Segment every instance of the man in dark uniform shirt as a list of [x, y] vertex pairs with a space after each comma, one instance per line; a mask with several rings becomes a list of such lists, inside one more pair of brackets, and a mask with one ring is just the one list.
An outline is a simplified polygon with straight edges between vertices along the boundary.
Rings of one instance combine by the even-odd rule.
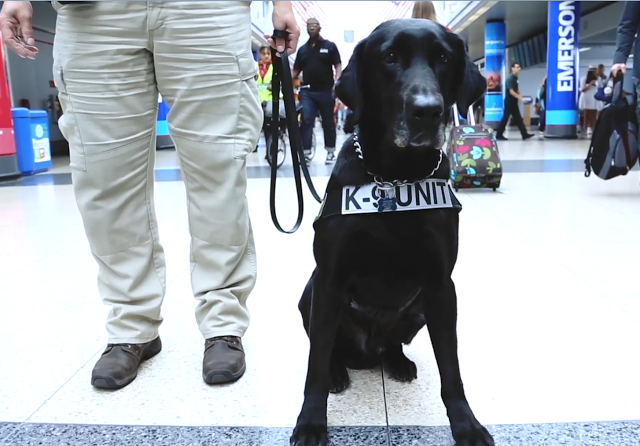
[[306, 155], [311, 153], [312, 135], [316, 117], [320, 112], [324, 134], [325, 148], [327, 152], [326, 164], [335, 163], [336, 129], [334, 118], [335, 100], [333, 94], [334, 81], [338, 79], [342, 71], [341, 58], [336, 45], [320, 36], [321, 27], [317, 19], [312, 18], [307, 21], [307, 30], [310, 38], [298, 51], [293, 70], [293, 77], [297, 78], [302, 71], [303, 75], [302, 84], [299, 91], [299, 99], [302, 106], [302, 124], [301, 128], [303, 147]]
[[506, 85], [506, 96], [504, 100], [504, 109], [502, 119], [496, 131], [496, 139], [501, 140], [506, 140], [503, 134], [506, 128], [509, 118], [512, 117], [514, 122], [520, 131], [523, 139], [524, 140], [531, 138], [533, 134], [529, 134], [520, 113], [518, 101], [524, 103], [525, 99], [519, 94], [519, 88], [518, 75], [521, 69], [519, 63], [515, 62], [511, 66], [511, 75], [507, 78]]

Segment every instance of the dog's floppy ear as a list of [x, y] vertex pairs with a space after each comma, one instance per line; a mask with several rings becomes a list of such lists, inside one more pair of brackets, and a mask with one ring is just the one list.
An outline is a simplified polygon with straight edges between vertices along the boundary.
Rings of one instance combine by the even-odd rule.
[[457, 81], [454, 88], [456, 89], [454, 98], [457, 104], [460, 114], [466, 116], [469, 107], [481, 97], [485, 94], [487, 86], [486, 79], [480, 72], [477, 66], [470, 58], [467, 50], [467, 46], [463, 39], [454, 33], [450, 33], [454, 43], [454, 47], [460, 56], [461, 62], [457, 68]]
[[356, 123], [359, 119], [363, 104], [362, 97], [362, 83], [361, 74], [363, 70], [362, 63], [365, 42], [365, 38], [356, 45], [356, 46], [345, 69], [343, 71], [335, 86], [335, 91], [336, 95], [347, 107], [353, 111]]

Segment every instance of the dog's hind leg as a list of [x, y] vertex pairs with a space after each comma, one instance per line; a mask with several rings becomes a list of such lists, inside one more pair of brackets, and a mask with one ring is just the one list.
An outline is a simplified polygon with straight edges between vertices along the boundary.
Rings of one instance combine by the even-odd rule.
[[445, 279], [433, 277], [429, 293], [422, 296], [426, 320], [441, 378], [441, 394], [450, 422], [452, 433], [457, 446], [495, 446], [494, 440], [487, 430], [476, 418], [466, 398], [460, 372], [457, 348], [457, 298], [454, 284], [450, 276]]
[[417, 368], [414, 362], [405, 356], [402, 344], [396, 344], [392, 345], [389, 345], [386, 350], [382, 353], [382, 361], [385, 372], [394, 380], [402, 382], [410, 382], [417, 378]]

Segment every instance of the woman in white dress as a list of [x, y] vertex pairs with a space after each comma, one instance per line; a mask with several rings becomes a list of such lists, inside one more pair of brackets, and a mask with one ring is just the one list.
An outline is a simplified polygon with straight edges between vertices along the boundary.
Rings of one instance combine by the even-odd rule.
[[582, 86], [579, 102], [580, 109], [584, 111], [584, 127], [586, 130], [586, 134], [587, 138], [591, 138], [593, 130], [595, 126], [599, 105], [597, 100], [594, 98], [598, 90], [598, 78], [595, 69], [589, 69], [586, 77], [585, 82]]

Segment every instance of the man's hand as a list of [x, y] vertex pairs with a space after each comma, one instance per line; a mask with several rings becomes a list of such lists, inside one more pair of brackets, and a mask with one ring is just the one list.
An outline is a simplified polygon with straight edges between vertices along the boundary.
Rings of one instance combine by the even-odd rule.
[[0, 12], [0, 30], [2, 34], [2, 39], [4, 43], [8, 48], [19, 56], [23, 58], [35, 59], [38, 52], [38, 48], [34, 46], [35, 43], [32, 26], [32, 19], [33, 11], [31, 2], [27, 1], [5, 1]]
[[289, 55], [295, 53], [300, 35], [300, 30], [296, 22], [290, 1], [273, 1], [274, 6], [273, 17], [272, 17], [274, 29], [281, 30], [285, 30], [290, 34], [286, 41], [282, 38], [279, 37], [275, 38], [268, 34], [264, 34], [270, 45], [280, 53], [286, 50]]
[[611, 71], [615, 77], [618, 71], [622, 71], [623, 74], [627, 73], [626, 72], [626, 64], [622, 63], [617, 63], [619, 64], [614, 64], [611, 69]]

